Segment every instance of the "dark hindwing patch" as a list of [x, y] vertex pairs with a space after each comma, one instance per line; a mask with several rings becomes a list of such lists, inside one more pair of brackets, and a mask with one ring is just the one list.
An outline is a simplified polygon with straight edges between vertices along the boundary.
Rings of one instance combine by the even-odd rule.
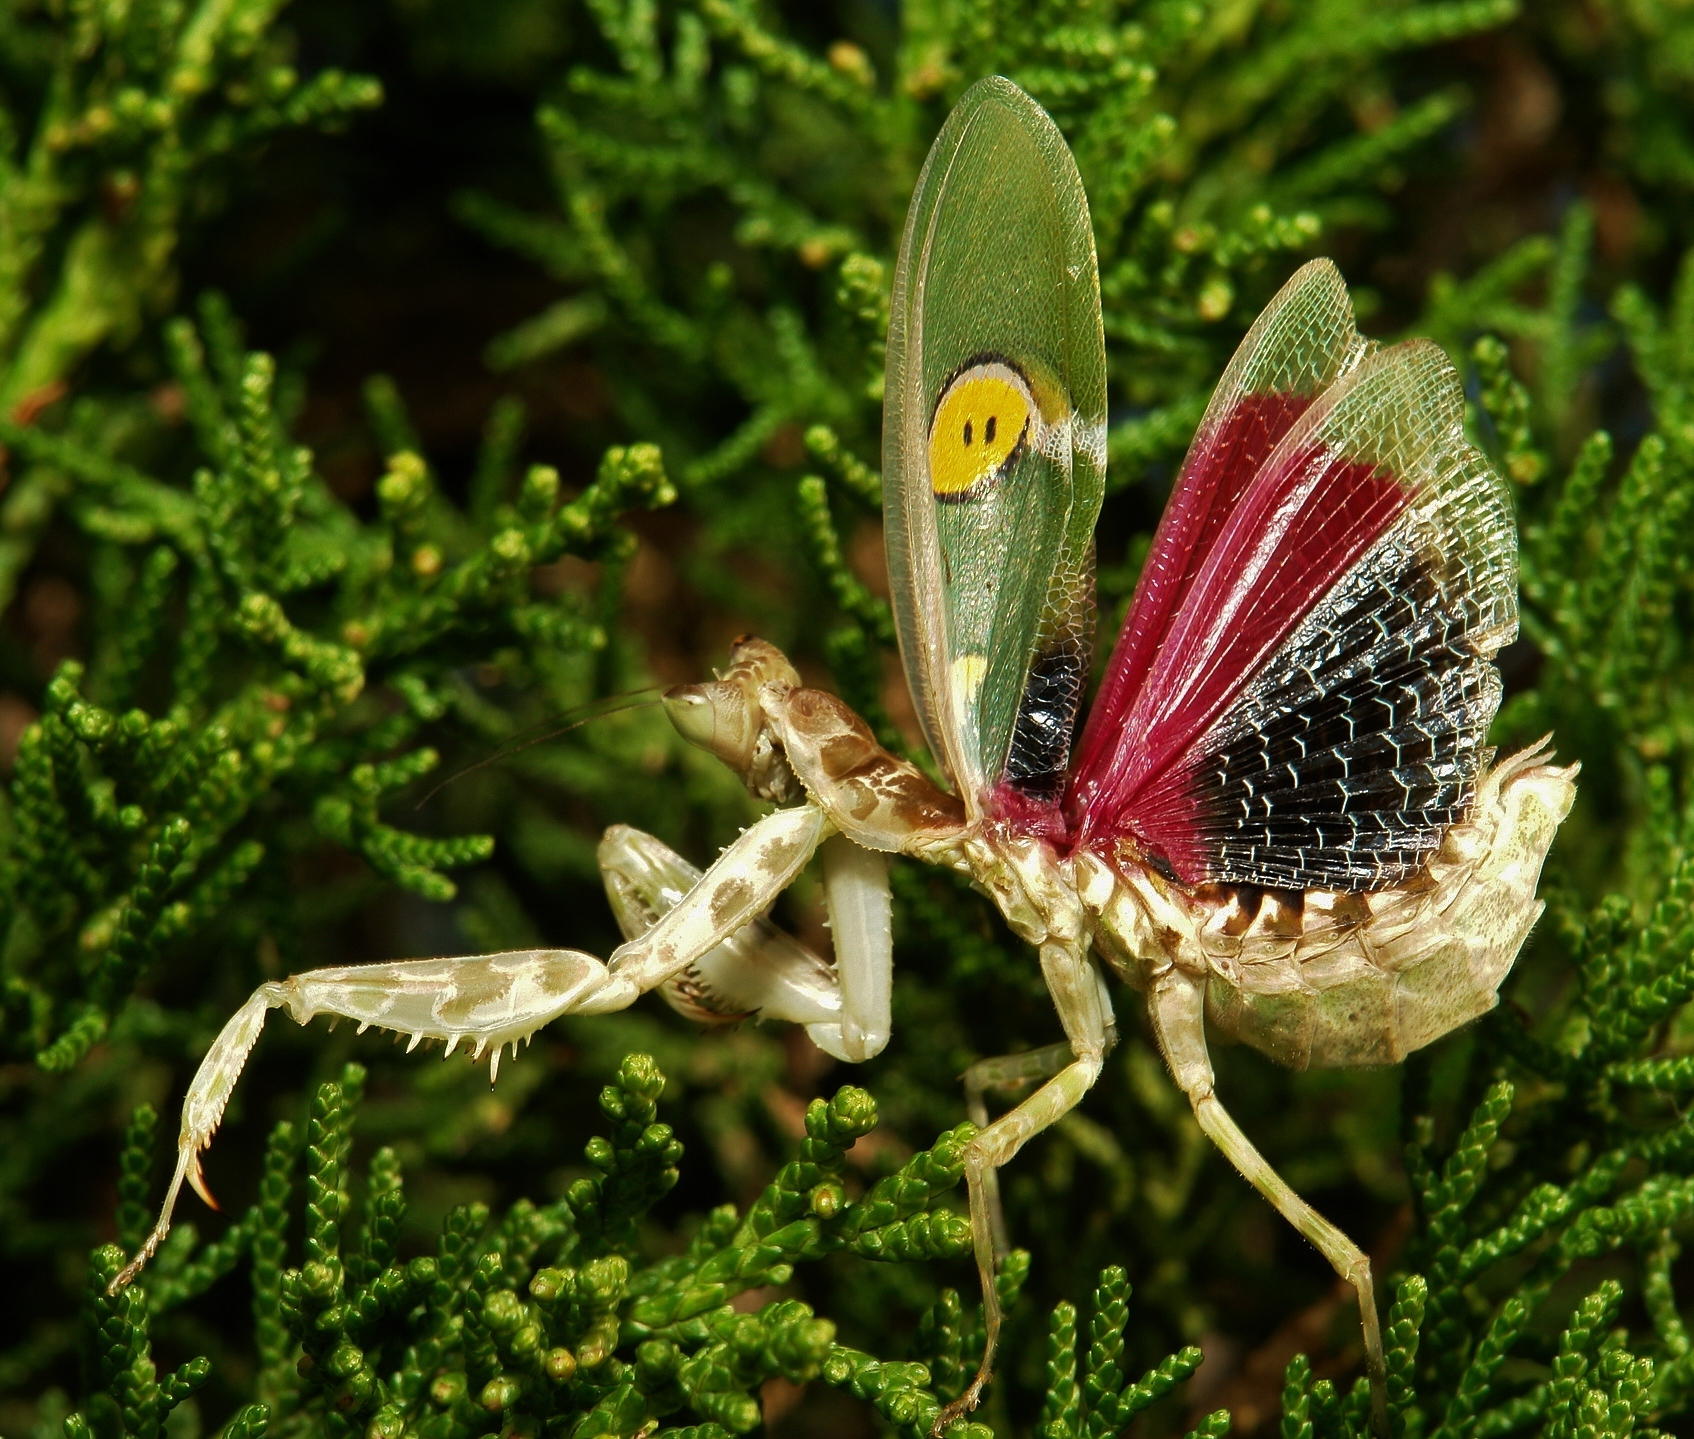
[[1004, 774], [1006, 781], [1029, 798], [1056, 801], [1062, 792], [1071, 739], [1086, 683], [1088, 662], [1082, 646], [1060, 642], [1036, 657], [1030, 669], [1012, 732]]
[[1395, 526], [1360, 562], [1266, 664], [1264, 671], [1200, 746], [1189, 766], [1194, 852], [1215, 882], [1297, 889], [1375, 890], [1402, 883], [1429, 861], [1449, 827], [1467, 815], [1485, 757], [1485, 738], [1501, 696], [1497, 671], [1469, 641], [1466, 622], [1444, 599], [1455, 587], [1437, 580], [1436, 559], [1408, 526]]

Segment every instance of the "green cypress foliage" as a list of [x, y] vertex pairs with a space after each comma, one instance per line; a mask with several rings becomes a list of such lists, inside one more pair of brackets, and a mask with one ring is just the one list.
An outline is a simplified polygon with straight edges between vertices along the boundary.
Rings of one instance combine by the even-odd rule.
[[[1522, 643], [1507, 654], [1501, 749], [1552, 734], [1583, 778], [1542, 886], [1547, 908], [1494, 1014], [1387, 1073], [1291, 1076], [1220, 1046], [1220, 1091], [1271, 1160], [1375, 1255], [1393, 1439], [1608, 1439], [1686, 1431], [1694, 1400], [1686, 1254], [1694, 1218], [1694, 256], [1694, 22], [1673, 5], [1492, 0], [904, 0], [899, 6], [778, 0], [437, 0], [391, 7], [254, 0], [53, 0], [0, 8], [0, 1430], [56, 1439], [572, 1439], [927, 1432], [973, 1378], [985, 1343], [963, 1193], [965, 1067], [1057, 1037], [1033, 958], [954, 877], [896, 864], [896, 1036], [851, 1085], [795, 1035], [752, 1024], [704, 1035], [656, 1004], [555, 1025], [499, 1077], [274, 1019], [206, 1162], [224, 1217], [187, 1202], [143, 1279], [114, 1297], [105, 1286], [152, 1225], [187, 1078], [219, 1026], [262, 979], [391, 956], [616, 943], [593, 857], [604, 825], [638, 824], [703, 862], [756, 812], [725, 771], [678, 741], [651, 703], [657, 683], [702, 676], [744, 629], [773, 639], [918, 762], [878, 560], [880, 382], [895, 242], [917, 168], [948, 105], [980, 74], [1008, 73], [1050, 109], [1074, 147], [1093, 204], [1109, 349], [1111, 490], [1099, 538], [1103, 636], [1129, 602], [1170, 475], [1231, 347], [1283, 276], [1311, 253], [1336, 254], [1375, 336], [1433, 335], [1465, 373], [1471, 433], [1509, 479], [1522, 530]], [[1120, 992], [1118, 1046], [1094, 1095], [1001, 1176], [1012, 1249], [996, 1276], [1006, 1322], [994, 1385], [951, 1435], [1364, 1438], [1371, 1414], [1348, 1296], [1211, 1151]], [[822, 908], [803, 879], [776, 917], [817, 942]]]

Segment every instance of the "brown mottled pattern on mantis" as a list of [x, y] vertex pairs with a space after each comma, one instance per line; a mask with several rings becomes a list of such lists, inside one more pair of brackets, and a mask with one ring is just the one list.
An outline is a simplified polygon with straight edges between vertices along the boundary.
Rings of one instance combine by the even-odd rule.
[[[724, 992], [757, 997], [765, 1015], [803, 1022], [829, 1051], [853, 1060], [877, 1051], [887, 1034], [886, 877], [873, 865], [853, 885], [884, 896], [860, 912], [885, 915], [856, 941], [875, 953], [842, 953], [849, 926], [838, 926], [835, 971], [791, 943], [778, 943], [761, 916], [823, 842], [903, 853], [966, 872], [1035, 950], [1067, 1037], [1065, 1046], [1034, 1056], [982, 1061], [968, 1078], [971, 1112], [984, 1121], [966, 1156], [989, 1345], [973, 1396], [986, 1380], [1000, 1317], [991, 1276], [1007, 1241], [993, 1172], [1088, 1093], [1116, 1036], [1111, 1003], [1094, 951], [1122, 978], [1149, 995], [1154, 1034], [1203, 1128], [1237, 1168], [1356, 1285], [1372, 1371], [1379, 1372], [1381, 1344], [1367, 1260], [1347, 1236], [1304, 1203], [1259, 1155], [1217, 1100], [1205, 1042], [1204, 1017], [1285, 1064], [1389, 1063], [1492, 1007], [1498, 987], [1541, 908], [1534, 891], [1544, 857], [1572, 797], [1575, 770], [1549, 764], [1543, 744], [1486, 771], [1469, 818], [1453, 828], [1417, 884], [1366, 895], [1252, 893], [1225, 887], [1181, 888], [1123, 854], [1061, 856], [1044, 839], [965, 819], [957, 801], [875, 743], [863, 721], [833, 696], [794, 687], [792, 667], [770, 646], [750, 640], [738, 652], [740, 681], [673, 691], [669, 705], [685, 734], [742, 755], [750, 788], [785, 773], [804, 786], [806, 801], [753, 824], [686, 891], [650, 893], [610, 963], [566, 949], [320, 970], [261, 987], [218, 1037], [186, 1099], [177, 1170], [154, 1234], [118, 1282], [129, 1280], [165, 1237], [177, 1193], [185, 1180], [203, 1193], [196, 1156], [210, 1140], [268, 1009], [283, 1007], [301, 1024], [319, 1013], [497, 1055], [562, 1013], [606, 1013], [707, 966]], [[1033, 1082], [1040, 1088], [990, 1123], [982, 1094]], [[657, 855], [657, 842], [622, 830], [623, 842]]]
[[762, 687], [760, 699], [787, 759], [811, 794], [829, 796], [828, 807], [840, 831], [868, 847], [919, 854], [936, 839], [946, 840], [960, 832], [965, 822], [965, 806], [954, 796], [938, 788], [914, 766], [890, 754], [877, 743], [867, 724], [839, 698], [822, 690], [788, 687], [774, 680]]

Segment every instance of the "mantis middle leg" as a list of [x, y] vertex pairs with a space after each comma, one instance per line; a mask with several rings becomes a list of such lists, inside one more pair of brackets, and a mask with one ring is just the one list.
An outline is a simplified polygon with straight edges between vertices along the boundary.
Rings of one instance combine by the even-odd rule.
[[1188, 1098], [1200, 1127], [1246, 1180], [1325, 1256], [1339, 1276], [1354, 1287], [1359, 1303], [1372, 1396], [1373, 1424], [1378, 1434], [1387, 1435], [1386, 1370], [1369, 1257], [1347, 1235], [1304, 1201], [1260, 1154], [1218, 1100], [1204, 1034], [1204, 982], [1173, 967], [1154, 980], [1149, 996], [1149, 1016], [1171, 1073]]
[[[981, 1060], [968, 1067], [963, 1077], [968, 1118], [981, 1129], [986, 1130], [990, 1124], [985, 1096], [989, 1090], [1015, 1091], [1037, 1081], [1048, 1079], [1064, 1070], [1075, 1057], [1069, 1041], [1062, 1042], [1021, 1052]], [[983, 1174], [983, 1187], [996, 1263], [1009, 1252], [1010, 1246], [996, 1170], [990, 1169]]]
[[182, 1114], [177, 1164], [157, 1223], [138, 1253], [111, 1283], [113, 1291], [131, 1282], [166, 1237], [183, 1182], [212, 1204], [201, 1174], [199, 1155], [209, 1144], [270, 1009], [283, 1008], [302, 1026], [321, 1013], [410, 1036], [412, 1047], [425, 1040], [442, 1040], [449, 1052], [469, 1041], [477, 1058], [492, 1048], [491, 1077], [496, 1073], [501, 1052], [564, 1014], [604, 1013], [624, 1009], [643, 993], [663, 984], [761, 915], [797, 874], [832, 828], [821, 810], [809, 804], [776, 811], [747, 829], [646, 933], [615, 950], [609, 964], [576, 950], [524, 950], [492, 955], [407, 961], [322, 969], [261, 985], [219, 1033], [188, 1087]]
[[[931, 1431], [938, 1436], [957, 1418], [975, 1407], [990, 1377], [1002, 1319], [996, 1284], [996, 1237], [993, 1210], [997, 1197], [996, 1169], [1011, 1160], [1030, 1139], [1054, 1124], [1079, 1103], [1098, 1078], [1115, 1033], [1110, 1000], [1099, 972], [1088, 957], [1087, 948], [1052, 940], [1040, 948], [1043, 975], [1065, 1031], [1069, 1060], [1031, 1096], [982, 1130], [970, 1142], [965, 1159], [974, 1248], [983, 1294], [985, 1342], [980, 1368], [965, 1393], [942, 1411]], [[1050, 1064], [1057, 1056], [1051, 1051], [1035, 1051]]]

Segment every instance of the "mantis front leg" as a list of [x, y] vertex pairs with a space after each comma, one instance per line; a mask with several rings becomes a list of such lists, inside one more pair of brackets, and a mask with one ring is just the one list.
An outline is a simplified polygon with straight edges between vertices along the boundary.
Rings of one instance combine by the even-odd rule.
[[411, 1036], [410, 1048], [428, 1039], [446, 1042], [448, 1052], [469, 1041], [477, 1058], [492, 1048], [491, 1079], [497, 1072], [500, 1053], [564, 1014], [604, 1013], [627, 1008], [641, 993], [661, 985], [760, 915], [799, 871], [831, 829], [822, 812], [810, 804], [775, 812], [745, 831], [647, 933], [617, 949], [609, 964], [576, 950], [525, 950], [493, 955], [408, 961], [322, 969], [261, 985], [223, 1028], [195, 1074], [184, 1102], [176, 1168], [157, 1223], [141, 1249], [112, 1282], [113, 1291], [129, 1283], [163, 1243], [184, 1181], [210, 1204], [198, 1156], [208, 1146], [269, 1010], [283, 1008], [302, 1026], [321, 1013]]
[[[834, 939], [836, 964], [829, 964], [764, 918], [756, 918], [666, 981], [658, 992], [676, 1011], [697, 1022], [712, 1026], [750, 1018], [783, 1020], [804, 1025], [811, 1040], [836, 1059], [859, 1063], [881, 1052], [890, 1034], [892, 946], [886, 859], [837, 834], [821, 845], [824, 893]], [[701, 882], [701, 872], [653, 836], [626, 826], [612, 826], [605, 833], [597, 854], [610, 902], [626, 938], [638, 940]]]
[[856, 1063], [871, 1059], [885, 1047], [891, 1032], [892, 966], [891, 900], [886, 859], [882, 853], [864, 848], [843, 834], [826, 839], [821, 850], [824, 892], [833, 941], [842, 1003], [838, 1033], [815, 1030], [812, 1037], [833, 1055]]

